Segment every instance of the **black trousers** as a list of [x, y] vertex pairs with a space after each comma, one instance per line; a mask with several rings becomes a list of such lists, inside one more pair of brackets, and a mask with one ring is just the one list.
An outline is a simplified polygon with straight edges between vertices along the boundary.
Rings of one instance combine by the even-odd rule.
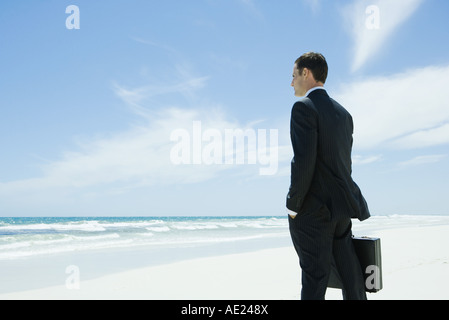
[[289, 227], [294, 247], [298, 255], [302, 273], [302, 282], [301, 299], [306, 300], [324, 300], [330, 274], [332, 259], [335, 259], [335, 263], [343, 284], [343, 299], [348, 300], [366, 300], [366, 294], [363, 274], [352, 243], [352, 226], [351, 219], [347, 217], [330, 217], [332, 216], [327, 207], [323, 206], [318, 212], [312, 214], [298, 215], [293, 219], [289, 216]]

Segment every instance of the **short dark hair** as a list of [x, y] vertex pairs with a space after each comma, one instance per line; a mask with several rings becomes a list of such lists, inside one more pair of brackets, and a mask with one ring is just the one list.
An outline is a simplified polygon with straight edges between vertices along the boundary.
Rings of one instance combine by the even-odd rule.
[[309, 52], [304, 54], [295, 61], [297, 68], [301, 73], [304, 68], [309, 69], [312, 73], [316, 81], [320, 81], [324, 84], [327, 78], [328, 72], [328, 66], [325, 58], [322, 54], [313, 52]]

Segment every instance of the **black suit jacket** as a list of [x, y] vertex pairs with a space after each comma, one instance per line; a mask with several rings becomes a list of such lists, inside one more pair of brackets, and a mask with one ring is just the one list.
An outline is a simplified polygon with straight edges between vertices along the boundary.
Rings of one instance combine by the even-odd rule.
[[300, 215], [318, 212], [324, 206], [328, 207], [326, 212], [330, 212], [332, 216], [357, 218], [362, 221], [370, 217], [367, 204], [359, 188], [352, 178], [352, 163], [351, 159], [353, 126], [352, 116], [340, 104], [328, 96], [327, 91], [318, 88], [302, 100], [294, 104], [292, 111], [290, 132], [294, 155], [291, 165], [291, 183], [287, 199], [287, 208], [296, 212]]

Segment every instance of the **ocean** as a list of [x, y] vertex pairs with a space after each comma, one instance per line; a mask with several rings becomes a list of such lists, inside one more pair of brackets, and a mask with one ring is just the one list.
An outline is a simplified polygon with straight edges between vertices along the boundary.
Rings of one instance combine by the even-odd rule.
[[[32, 217], [14, 218], [0, 217], [0, 261], [75, 252], [86, 252], [96, 250], [119, 249], [154, 249], [185, 248], [214, 246], [227, 244], [239, 248], [254, 242], [267, 244], [273, 246], [290, 244], [290, 235], [288, 229], [288, 221], [286, 216], [260, 217], [246, 217]], [[374, 216], [362, 224], [354, 220], [354, 234], [361, 234], [366, 235], [375, 230], [401, 226], [449, 224], [449, 216], [431, 216], [393, 215], [391, 216]]]
[[74, 217], [28, 217], [26, 218], [0, 218], [0, 260], [9, 260], [53, 254], [73, 252], [81, 252], [95, 250], [137, 248], [160, 249], [178, 247], [197, 247], [228, 243], [239, 243], [252, 240], [273, 239], [285, 238], [289, 236], [288, 225], [286, 217]]

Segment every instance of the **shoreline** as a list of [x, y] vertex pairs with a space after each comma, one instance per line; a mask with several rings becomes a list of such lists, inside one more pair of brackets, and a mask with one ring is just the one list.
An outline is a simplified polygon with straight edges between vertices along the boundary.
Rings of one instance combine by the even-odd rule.
[[[63, 300], [81, 299], [94, 300], [100, 299], [113, 300], [128, 300], [212, 300], [231, 299], [277, 299], [276, 287], [286, 282], [299, 281], [297, 277], [297, 259], [293, 248], [287, 247], [258, 250], [252, 252], [238, 253], [207, 257], [196, 258], [159, 265], [134, 269], [106, 275], [85, 281], [81, 280], [79, 289], [70, 289], [65, 285], [54, 286], [40, 289], [4, 294], [0, 294], [0, 300], [15, 299], [33, 300], [37, 299], [52, 300], [56, 299]], [[295, 299], [296, 289], [288, 294], [288, 299]], [[286, 266], [282, 264], [287, 256], [290, 263]], [[271, 275], [270, 280], [262, 275]], [[271, 297], [267, 298], [268, 293]]]
[[79, 252], [67, 252], [50, 255], [45, 255], [13, 260], [4, 260], [0, 262], [0, 300], [2, 296], [14, 294], [18, 292], [33, 291], [59, 286], [65, 283], [70, 274], [68, 269], [78, 268], [81, 282], [89, 281], [134, 270], [164, 266], [186, 261], [192, 261], [205, 258], [213, 258], [237, 254], [245, 254], [265, 249], [272, 249], [290, 246], [290, 238], [286, 237], [268, 239], [254, 239], [240, 242], [218, 243], [196, 246], [150, 247], [117, 248], [97, 249]]
[[[41, 299], [45, 300], [84, 299], [91, 300], [102, 299], [113, 300], [117, 299], [174, 300], [294, 300], [299, 299], [300, 285], [300, 270], [297, 257], [292, 246], [282, 246], [277, 248], [261, 249], [240, 253], [235, 253], [206, 257], [202, 257], [167, 263], [159, 265], [135, 268], [86, 280], [80, 277], [80, 289], [69, 290], [65, 284], [34, 290], [27, 290], [11, 293], [0, 294], [0, 299], [25, 300]], [[369, 235], [381, 237], [383, 279], [384, 287], [380, 292], [368, 295], [368, 300], [437, 299], [435, 300], [449, 299], [447, 288], [449, 284], [449, 253], [445, 247], [449, 240], [449, 225], [440, 226], [421, 226], [374, 231]], [[341, 300], [341, 290], [328, 289], [326, 299]]]

